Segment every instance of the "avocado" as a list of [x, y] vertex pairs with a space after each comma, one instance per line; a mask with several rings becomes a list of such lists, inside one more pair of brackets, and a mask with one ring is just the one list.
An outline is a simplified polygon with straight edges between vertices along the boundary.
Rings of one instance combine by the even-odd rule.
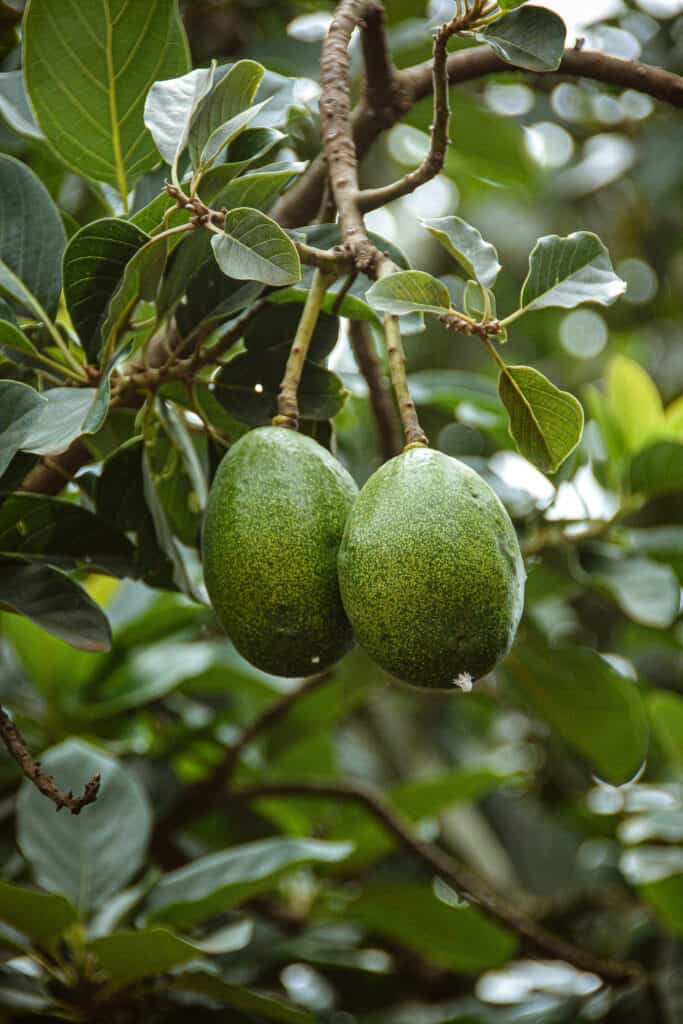
[[345, 522], [358, 490], [352, 478], [329, 452], [312, 439], [289, 429], [271, 426], [251, 430], [231, 448], [220, 463], [209, 493], [203, 529], [203, 564], [207, 590], [216, 614], [238, 651], [257, 668], [282, 676], [307, 676], [325, 669], [338, 660], [352, 645], [352, 633], [340, 600], [336, 561]]
[[441, 689], [470, 688], [471, 682], [490, 672], [511, 647], [523, 608], [525, 571], [514, 527], [504, 507], [487, 483], [468, 466], [444, 453], [416, 446], [385, 463], [365, 484], [347, 520], [338, 560], [342, 601], [358, 642], [374, 660], [399, 679], [421, 687]]

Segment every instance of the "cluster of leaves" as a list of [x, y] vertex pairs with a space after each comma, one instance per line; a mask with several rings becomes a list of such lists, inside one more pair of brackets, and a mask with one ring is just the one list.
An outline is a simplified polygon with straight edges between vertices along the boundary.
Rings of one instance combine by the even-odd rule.
[[[20, 784], [13, 823], [4, 817], [0, 851], [0, 1004], [13, 1015], [85, 1020], [116, 1012], [125, 1019], [211, 1018], [259, 1021], [357, 1020], [370, 1024], [601, 1020], [646, 1020], [647, 992], [608, 990], [575, 969], [513, 962], [529, 951], [513, 934], [425, 873], [361, 807], [289, 796], [236, 796], [173, 825], [172, 810], [190, 786], [211, 777], [238, 736], [284, 693], [285, 683], [250, 668], [230, 648], [205, 604], [199, 562], [201, 518], [213, 473], [225, 448], [252, 426], [268, 423], [313, 269], [299, 264], [302, 245], [333, 251], [341, 239], [334, 223], [283, 230], [272, 209], [319, 148], [314, 82], [286, 76], [293, 64], [316, 66], [318, 46], [291, 39], [290, 61], [262, 41], [234, 62], [193, 69], [175, 2], [94, 5], [31, 0], [22, 25], [23, 70], [17, 70], [17, 11], [0, 2], [0, 115], [6, 123], [0, 166], [0, 693], [61, 788], [77, 791], [98, 770], [103, 779], [100, 798], [77, 817], [56, 814], [27, 780]], [[614, 306], [607, 362], [582, 376], [557, 343], [558, 317], [588, 301], [608, 308], [625, 290], [599, 237], [574, 225], [598, 225], [613, 252], [626, 253], [636, 217], [623, 227], [620, 202], [571, 205], [531, 161], [520, 126], [459, 89], [445, 177], [456, 181], [470, 221], [506, 198], [541, 238], [523, 251], [485, 218], [495, 248], [466, 220], [448, 211], [422, 219], [417, 242], [369, 236], [398, 269], [374, 285], [364, 274], [329, 286], [298, 392], [303, 430], [336, 449], [361, 482], [378, 462], [367, 394], [339, 339], [339, 317], [365, 321], [381, 349], [382, 314], [399, 315], [411, 362], [410, 389], [434, 443], [476, 467], [499, 493], [517, 523], [530, 562], [527, 606], [519, 640], [500, 674], [464, 700], [427, 701], [392, 685], [358, 650], [238, 759], [234, 790], [302, 779], [368, 778], [383, 786], [388, 805], [504, 889], [511, 889], [556, 931], [606, 957], [638, 959], [658, 974], [671, 1022], [680, 1011], [673, 986], [683, 933], [683, 712], [681, 627], [683, 448], [682, 367], [668, 350], [675, 308], [645, 308], [667, 339], [665, 368], [645, 356], [637, 310]], [[550, 11], [510, 0], [473, 33], [508, 63], [536, 72], [557, 68], [565, 41], [564, 24]], [[388, 4], [390, 37], [397, 62], [428, 57], [430, 23], [413, 21], [414, 4]], [[21, 490], [37, 470], [77, 442], [88, 466], [58, 497]], [[641, 184], [643, 200], [680, 189], [680, 160], [663, 183], [661, 167]], [[643, 252], [666, 276], [676, 253], [643, 233]], [[432, 115], [426, 103], [394, 130], [424, 137]], [[396, 159], [380, 153], [367, 160], [363, 174], [392, 178]], [[471, 356], [481, 338], [494, 356], [499, 385]], [[511, 345], [546, 371], [502, 362], [509, 328]], [[8, 794], [19, 785], [10, 759], [0, 763]], [[661, 139], [670, 148], [671, 118], [662, 117]], [[584, 406], [549, 377], [580, 391]], [[203, 208], [222, 216], [194, 223]]]

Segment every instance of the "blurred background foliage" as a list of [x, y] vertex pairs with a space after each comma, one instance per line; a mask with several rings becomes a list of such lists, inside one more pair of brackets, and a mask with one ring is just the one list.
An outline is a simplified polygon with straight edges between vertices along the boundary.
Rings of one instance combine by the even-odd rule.
[[[90, 813], [115, 814], [121, 825], [109, 835], [109, 880], [80, 906], [93, 912], [90, 943], [116, 925], [131, 928], [148, 891], [147, 916], [159, 905], [194, 944], [249, 920], [250, 936], [224, 938], [215, 955], [180, 982], [145, 992], [145, 1019], [326, 1021], [333, 1024], [495, 1024], [597, 1021], [675, 1024], [683, 1019], [683, 630], [680, 614], [683, 523], [683, 139], [679, 114], [641, 94], [574, 80], [534, 79], [512, 72], [460, 87], [452, 94], [452, 141], [444, 173], [411, 196], [368, 216], [369, 227], [400, 245], [414, 266], [446, 276], [452, 267], [418, 219], [459, 213], [497, 247], [504, 267], [497, 295], [499, 312], [513, 309], [530, 250], [539, 235], [590, 229], [601, 236], [629, 290], [616, 306], [543, 311], [514, 326], [507, 349], [516, 363], [530, 363], [582, 399], [588, 417], [584, 441], [554, 479], [546, 478], [514, 451], [484, 348], [429, 319], [425, 332], [406, 336], [411, 387], [431, 443], [477, 467], [506, 502], [530, 554], [526, 614], [514, 652], [501, 670], [465, 698], [417, 693], [393, 683], [357, 649], [242, 757], [236, 780], [243, 784], [293, 779], [353, 777], [377, 783], [420, 832], [471, 865], [510, 901], [571, 941], [604, 957], [640, 961], [657, 979], [655, 987], [611, 988], [563, 963], [529, 962], [530, 948], [433, 879], [356, 807], [320, 800], [262, 798], [248, 807], [226, 804], [177, 836], [157, 835], [148, 851], [151, 808], [162, 818], [184, 787], [207, 776], [243, 727], [294, 684], [253, 670], [232, 651], [208, 609], [175, 592], [81, 572], [91, 596], [107, 610], [115, 637], [110, 653], [78, 652], [17, 615], [1, 614], [0, 693], [35, 748], [80, 769], [67, 782], [79, 787], [92, 757], [114, 757], [125, 768], [125, 785], [77, 819], [67, 819], [24, 787], [16, 805], [17, 769], [9, 758], [0, 758], [0, 859], [4, 879], [73, 895], [69, 890]], [[297, 75], [310, 115], [295, 122], [287, 144], [297, 159], [308, 160], [320, 149], [316, 105], [320, 43], [332, 4], [259, 0], [194, 0], [182, 9], [195, 64], [250, 56], [285, 76]], [[354, 842], [351, 856], [291, 856], [291, 871], [239, 896], [210, 900], [201, 912], [167, 913], [174, 900], [153, 888], [161, 867], [275, 836]], [[683, 72], [683, 16], [680, 3], [614, 3], [608, 17], [580, 30], [586, 45]], [[361, 484], [380, 463], [371, 408], [344, 329], [328, 362], [351, 394], [334, 422], [336, 451]], [[58, 203], [68, 232], [107, 212], [100, 194], [58, 163], [40, 139], [28, 140], [11, 130], [0, 93], [0, 149], [30, 164]], [[376, 142], [362, 164], [362, 185], [380, 185], [419, 163], [427, 148], [432, 103], [425, 101]], [[387, 5], [392, 52], [399, 68], [429, 57], [431, 28], [453, 5], [394, 0]], [[20, 959], [0, 967], [0, 1014], [8, 1021], [51, 1012], [56, 991]], [[11, 3], [0, 5], [2, 73], [19, 66]], [[288, 1003], [238, 1003], [244, 986], [272, 992]], [[109, 455], [117, 441], [97, 436]], [[10, 928], [0, 938], [12, 950]]]

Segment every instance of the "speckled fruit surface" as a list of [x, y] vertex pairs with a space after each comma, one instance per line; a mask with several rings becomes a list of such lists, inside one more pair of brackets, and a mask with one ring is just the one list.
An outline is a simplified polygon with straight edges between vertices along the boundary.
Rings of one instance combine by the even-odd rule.
[[490, 673], [512, 644], [523, 608], [525, 571], [514, 527], [504, 507], [487, 483], [465, 464], [440, 452], [416, 447], [387, 462], [366, 482], [348, 518], [338, 560], [342, 600], [357, 639], [370, 656], [398, 678], [418, 686], [448, 690]]
[[215, 612], [239, 652], [254, 665], [271, 673], [286, 676], [306, 676], [326, 668], [339, 659], [352, 645], [352, 633], [339, 596], [336, 559], [345, 523], [358, 490], [352, 478], [328, 451], [310, 438], [287, 429], [269, 426], [250, 431], [231, 448], [219, 466], [209, 496], [203, 530], [203, 561], [206, 585]]

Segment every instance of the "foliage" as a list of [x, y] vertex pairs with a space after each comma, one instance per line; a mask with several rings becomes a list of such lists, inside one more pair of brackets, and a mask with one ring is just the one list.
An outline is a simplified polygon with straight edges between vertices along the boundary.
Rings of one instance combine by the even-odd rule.
[[[437, 176], [398, 200], [373, 202], [364, 261], [324, 199], [316, 157], [335, 140], [320, 128], [320, 41], [333, 5], [308, 2], [141, 4], [0, 0], [0, 696], [3, 808], [0, 842], [0, 1020], [290, 1021], [294, 1024], [477, 1024], [680, 1021], [683, 926], [683, 390], [680, 115], [661, 98], [647, 69], [619, 84], [625, 58], [680, 71], [681, 19], [658, 19], [632, 4], [588, 31], [585, 50], [606, 50], [611, 76], [579, 77], [563, 59], [566, 29], [557, 14], [533, 3], [387, 4], [387, 39], [399, 69], [428, 59], [439, 15], [465, 17], [450, 44], [463, 68], [475, 43], [501, 60], [449, 90], [452, 110]], [[528, 565], [526, 608], [515, 646], [502, 665], [467, 694], [425, 694], [394, 683], [358, 646], [327, 674], [298, 682], [264, 674], [243, 661], [222, 632], [207, 600], [201, 569], [202, 519], [211, 482], [224, 451], [250, 429], [283, 414], [283, 391], [294, 385], [285, 417], [336, 454], [361, 485], [392, 451], [410, 395], [433, 446], [468, 463], [492, 485], [513, 518]], [[421, 167], [440, 111], [424, 90], [392, 114], [399, 89], [360, 142], [362, 197]], [[363, 88], [363, 46], [351, 43], [354, 97]], [[370, 68], [381, 78], [382, 49], [371, 35]], [[288, 359], [294, 336], [307, 342], [297, 367]]]

